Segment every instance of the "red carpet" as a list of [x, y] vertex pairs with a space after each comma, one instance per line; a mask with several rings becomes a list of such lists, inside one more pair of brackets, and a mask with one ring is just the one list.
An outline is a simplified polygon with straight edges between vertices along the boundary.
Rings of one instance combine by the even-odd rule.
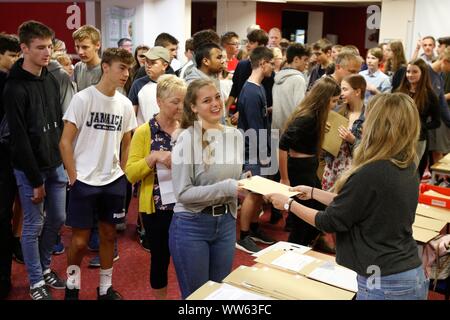
[[[150, 254], [142, 249], [142, 248], [136, 240], [136, 216], [137, 200], [133, 197], [128, 218], [128, 225], [126, 231], [118, 234], [120, 259], [114, 263], [113, 284], [114, 288], [120, 292], [126, 300], [144, 300], [155, 299], [149, 284], [149, 272]], [[83, 259], [80, 299], [89, 300], [96, 299], [96, 288], [99, 282], [99, 269], [91, 269], [87, 267], [89, 261], [96, 253], [90, 253]], [[29, 300], [29, 286], [25, 266], [17, 263], [13, 261], [13, 277], [12, 275], [13, 288], [9, 297], [12, 300]], [[262, 228], [271, 236], [278, 240], [286, 240], [288, 235], [287, 233], [283, 231], [284, 221], [279, 221], [278, 225], [272, 225], [267, 222], [269, 215], [265, 213], [261, 219], [263, 221]], [[175, 272], [173, 265], [171, 263], [169, 270], [168, 299], [180, 299], [180, 295]], [[65, 278], [65, 271], [67, 266], [66, 253], [58, 256], [53, 256], [52, 268], [63, 278]], [[250, 255], [237, 249], [236, 252], [233, 269], [243, 264], [249, 266], [254, 264], [253, 259]], [[70, 240], [70, 228], [63, 228], [62, 234], [64, 243], [66, 248]], [[60, 300], [64, 298], [64, 290], [56, 290], [52, 289], [53, 299]], [[443, 299], [444, 296], [430, 291], [429, 299]]]

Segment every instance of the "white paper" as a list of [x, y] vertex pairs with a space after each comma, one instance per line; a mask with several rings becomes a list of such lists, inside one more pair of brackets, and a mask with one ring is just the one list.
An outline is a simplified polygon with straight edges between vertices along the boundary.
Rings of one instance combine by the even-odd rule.
[[349, 269], [342, 267], [331, 262], [328, 262], [316, 269], [308, 275], [308, 279], [309, 278], [323, 282], [341, 288], [354, 292], [358, 292], [357, 277], [357, 273]]
[[156, 166], [159, 185], [160, 189], [161, 199], [163, 205], [171, 204], [176, 202], [176, 198], [175, 197], [173, 188], [171, 170], [169, 169], [165, 166], [163, 164], [157, 163]]
[[260, 251], [253, 254], [251, 255], [255, 257], [260, 257], [268, 252], [277, 250], [281, 250], [294, 252], [299, 254], [303, 254], [312, 249], [309, 247], [283, 241], [280, 241]]
[[311, 263], [317, 261], [317, 259], [304, 255], [289, 251], [285, 253], [276, 259], [271, 262], [272, 265], [278, 266], [282, 268], [296, 272], [298, 272]]
[[206, 297], [205, 300], [273, 300], [272, 298], [253, 293], [243, 290], [237, 287], [232, 286], [227, 284], [222, 284], [218, 289]]

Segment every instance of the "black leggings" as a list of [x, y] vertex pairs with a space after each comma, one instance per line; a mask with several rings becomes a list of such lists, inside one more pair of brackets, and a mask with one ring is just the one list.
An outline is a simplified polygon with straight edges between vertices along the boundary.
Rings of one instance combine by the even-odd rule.
[[155, 213], [149, 214], [141, 213], [145, 231], [145, 235], [150, 245], [151, 256], [150, 261], [150, 284], [153, 289], [161, 289], [166, 287], [168, 283], [168, 268], [170, 261], [170, 254], [168, 242], [169, 240], [169, 228], [173, 214], [172, 210], [163, 211], [157, 209]]
[[[304, 185], [310, 186], [321, 190], [321, 184], [317, 176], [318, 162], [317, 157], [303, 158], [294, 158], [288, 157], [288, 174], [291, 186]], [[316, 237], [320, 234], [320, 231], [296, 216], [297, 215], [292, 214], [292, 230], [287, 241], [307, 246], [311, 244]], [[318, 210], [323, 210], [326, 206], [314, 200], [301, 201], [295, 198], [295, 201], [310, 208]]]

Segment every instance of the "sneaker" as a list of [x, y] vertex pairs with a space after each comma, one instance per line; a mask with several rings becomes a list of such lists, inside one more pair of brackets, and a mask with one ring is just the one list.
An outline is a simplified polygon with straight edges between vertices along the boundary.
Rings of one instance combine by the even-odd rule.
[[63, 244], [60, 240], [60, 242], [54, 245], [52, 253], [54, 255], [59, 255], [65, 252], [65, 249]]
[[30, 297], [34, 300], [53, 300], [50, 292], [47, 286], [46, 285], [42, 285], [42, 286], [32, 289], [30, 289]]
[[65, 289], [66, 287], [66, 282], [58, 277], [58, 276], [54, 271], [50, 271], [49, 273], [43, 275], [46, 285], [52, 288], [57, 289]]
[[[97, 268], [101, 266], [100, 263], [100, 257], [101, 256], [97, 255], [95, 257], [91, 259], [88, 266], [91, 268]], [[115, 261], [119, 260], [119, 255], [117, 249], [115, 249], [114, 255], [113, 262], [117, 262]]]
[[21, 245], [20, 238], [18, 237], [14, 237], [12, 251], [13, 249], [13, 254], [12, 252], [13, 258], [17, 263], [24, 264], [24, 260]]
[[123, 299], [119, 292], [115, 291], [112, 287], [109, 287], [106, 294], [104, 295], [100, 295], [99, 293], [99, 289], [97, 286], [97, 300], [123, 300]]
[[145, 235], [143, 236], [138, 236], [138, 240], [141, 246], [145, 251], [150, 252], [150, 243], [146, 236]]
[[252, 240], [265, 244], [269, 244], [270, 245], [276, 242], [274, 239], [270, 237], [266, 234], [260, 229], [259, 228], [256, 232], [250, 231], [250, 236]]
[[79, 289], [70, 289], [66, 287], [65, 290], [65, 295], [64, 300], [79, 300]]
[[237, 249], [244, 251], [251, 254], [258, 252], [261, 250], [252, 239], [250, 236], [248, 236], [243, 239], [238, 240], [235, 245]]

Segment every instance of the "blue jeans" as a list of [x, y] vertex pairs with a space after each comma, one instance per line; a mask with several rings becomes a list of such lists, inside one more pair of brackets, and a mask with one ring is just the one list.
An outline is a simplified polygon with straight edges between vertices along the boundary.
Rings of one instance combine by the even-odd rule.
[[[380, 280], [380, 287], [371, 289], [368, 286], [367, 278], [358, 275], [357, 277], [358, 285], [357, 300], [426, 300], [428, 295], [429, 279], [425, 278], [423, 267], [419, 266], [420, 267], [403, 272], [386, 276], [382, 276]], [[370, 283], [373, 282], [369, 280]]]
[[43, 272], [50, 267], [52, 251], [59, 231], [65, 220], [65, 211], [66, 191], [67, 177], [61, 164], [58, 168], [41, 171], [41, 174], [44, 181], [46, 195], [43, 203], [37, 204], [33, 204], [31, 200], [33, 196], [33, 188], [23, 171], [14, 169], [14, 173], [16, 178], [21, 204], [23, 208], [23, 228], [21, 240], [23, 255], [30, 282], [30, 286], [34, 285], [43, 280]]
[[169, 230], [169, 245], [183, 300], [209, 280], [220, 282], [231, 272], [235, 249], [236, 231], [236, 219], [229, 213], [217, 217], [204, 213], [176, 212], [173, 216]]

